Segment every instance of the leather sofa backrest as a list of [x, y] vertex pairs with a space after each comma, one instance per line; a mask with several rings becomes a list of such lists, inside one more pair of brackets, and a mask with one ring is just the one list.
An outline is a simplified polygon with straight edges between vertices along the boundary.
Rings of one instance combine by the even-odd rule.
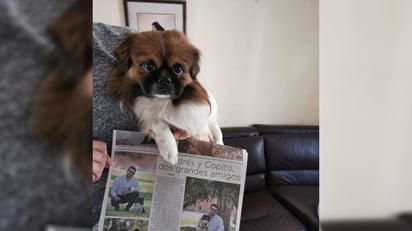
[[319, 130], [318, 126], [293, 126], [259, 125], [253, 125], [264, 139], [267, 175], [267, 185], [287, 184], [308, 185], [315, 185], [319, 184]]
[[255, 191], [263, 189], [268, 185], [279, 184], [319, 184], [319, 130], [318, 126], [292, 126], [284, 125], [280, 126], [274, 125], [254, 125], [250, 127], [234, 127], [222, 128], [225, 145], [229, 145], [246, 149], [248, 152], [248, 163], [245, 190], [247, 192]]

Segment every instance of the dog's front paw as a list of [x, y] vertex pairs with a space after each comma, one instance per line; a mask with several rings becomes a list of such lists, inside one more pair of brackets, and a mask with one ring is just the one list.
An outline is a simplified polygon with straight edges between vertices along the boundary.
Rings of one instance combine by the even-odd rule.
[[163, 158], [165, 160], [173, 165], [175, 165], [177, 163], [178, 159], [178, 152], [177, 148], [175, 148], [163, 149], [159, 147], [159, 150], [160, 154]]
[[223, 140], [221, 138], [220, 140], [216, 140], [216, 143], [220, 145], [224, 145]]
[[178, 160], [178, 149], [176, 141], [168, 125], [160, 121], [161, 122], [158, 121], [153, 128], [155, 140], [158, 147], [159, 152], [163, 159], [172, 164], [176, 164]]

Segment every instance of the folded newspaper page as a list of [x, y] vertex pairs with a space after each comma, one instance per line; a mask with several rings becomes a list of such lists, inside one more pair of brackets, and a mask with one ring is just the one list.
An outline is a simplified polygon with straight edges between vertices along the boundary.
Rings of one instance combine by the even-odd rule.
[[172, 165], [164, 160], [158, 153], [156, 146], [152, 140], [147, 138], [144, 133], [136, 132], [115, 130], [113, 134], [112, 158], [114, 162], [110, 169], [99, 224], [99, 231], [121, 231], [125, 230], [136, 231], [238, 231], [240, 222], [247, 163], [247, 150], [191, 139], [178, 142], [179, 156], [177, 165]]

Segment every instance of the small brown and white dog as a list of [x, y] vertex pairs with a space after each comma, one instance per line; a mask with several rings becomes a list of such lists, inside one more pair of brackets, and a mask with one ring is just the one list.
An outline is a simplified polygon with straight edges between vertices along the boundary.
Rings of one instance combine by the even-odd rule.
[[130, 33], [115, 51], [118, 62], [110, 76], [110, 94], [120, 100], [121, 106], [133, 114], [139, 123], [140, 129], [154, 138], [159, 149], [161, 156], [167, 161], [173, 164], [177, 163], [178, 153], [177, 145], [172, 130], [179, 130], [191, 136], [202, 134], [208, 134], [217, 144], [223, 144], [221, 131], [217, 122], [217, 104], [212, 95], [201, 86], [196, 77], [200, 69], [199, 67], [200, 53], [198, 49], [191, 44], [183, 33], [175, 30], [169, 31], [159, 31], [135, 33]]

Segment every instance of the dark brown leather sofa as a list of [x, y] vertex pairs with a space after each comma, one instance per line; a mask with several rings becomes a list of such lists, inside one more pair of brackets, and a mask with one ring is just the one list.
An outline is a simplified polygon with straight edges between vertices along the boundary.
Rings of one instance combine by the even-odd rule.
[[319, 223], [318, 213], [319, 193], [319, 126], [273, 125], [253, 125], [249, 127], [232, 127], [222, 128], [225, 145], [245, 148], [248, 152], [248, 163], [240, 231], [317, 231], [321, 225], [322, 231], [412, 231], [412, 212], [403, 212], [398, 216], [385, 219], [367, 219], [327, 221]]
[[240, 230], [245, 231], [268, 231], [272, 230], [281, 231], [319, 230], [319, 221], [317, 212], [319, 199], [319, 126], [286, 126], [264, 125], [254, 125], [249, 127], [230, 127], [222, 129], [225, 145], [240, 147], [248, 150], [248, 163]]

